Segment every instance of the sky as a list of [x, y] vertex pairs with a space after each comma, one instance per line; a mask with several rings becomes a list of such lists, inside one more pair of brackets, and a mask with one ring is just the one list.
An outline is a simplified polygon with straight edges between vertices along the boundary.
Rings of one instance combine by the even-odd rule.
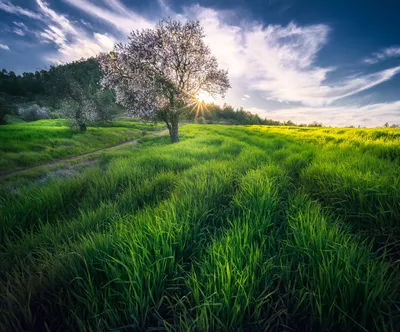
[[400, 18], [400, 0], [208, 0], [202, 1], [158, 0], [0, 0], [0, 67], [20, 73], [48, 68], [52, 64], [69, 62], [112, 50], [114, 43], [125, 42], [128, 34], [133, 30], [154, 27], [157, 21], [167, 16], [180, 21], [199, 20], [205, 31], [205, 41], [218, 60], [221, 68], [228, 69], [231, 87], [224, 100], [218, 98], [217, 103], [225, 102], [236, 107], [242, 107], [263, 117], [282, 121], [291, 120], [299, 124], [317, 121], [329, 126], [351, 126], [374, 127], [381, 126], [386, 122], [400, 124]]

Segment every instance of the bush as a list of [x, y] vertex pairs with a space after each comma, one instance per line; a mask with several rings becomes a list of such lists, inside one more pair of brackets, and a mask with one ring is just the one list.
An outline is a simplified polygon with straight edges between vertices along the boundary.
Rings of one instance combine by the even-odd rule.
[[47, 107], [42, 107], [36, 104], [33, 104], [29, 105], [22, 105], [18, 106], [18, 110], [17, 112], [20, 117], [26, 121], [35, 121], [45, 119], [50, 119], [50, 109]]
[[319, 122], [315, 121], [311, 122], [313, 123], [308, 124], [308, 127], [323, 127], [323, 124]]
[[196, 120], [196, 121], [198, 124], [202, 124], [206, 123], [205, 119], [203, 118], [205, 117], [198, 117]]

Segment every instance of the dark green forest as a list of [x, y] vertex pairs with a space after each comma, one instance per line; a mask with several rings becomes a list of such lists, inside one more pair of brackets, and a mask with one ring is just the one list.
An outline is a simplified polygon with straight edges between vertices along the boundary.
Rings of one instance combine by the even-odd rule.
[[34, 72], [25, 72], [19, 76], [15, 72], [4, 69], [0, 72], [0, 123], [7, 123], [7, 115], [17, 116], [26, 121], [32, 121], [47, 118], [73, 118], [80, 127], [93, 120], [110, 120], [116, 115], [123, 112], [122, 108], [116, 105], [114, 93], [110, 90], [102, 89], [100, 85], [101, 72], [98, 62], [93, 58], [77, 61], [71, 63], [52, 66], [47, 70], [42, 70]]

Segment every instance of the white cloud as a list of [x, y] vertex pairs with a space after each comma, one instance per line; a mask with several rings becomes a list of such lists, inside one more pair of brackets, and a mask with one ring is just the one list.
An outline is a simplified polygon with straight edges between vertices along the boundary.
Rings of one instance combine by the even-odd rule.
[[89, 1], [79, 0], [64, 0], [69, 4], [83, 11], [89, 15], [99, 18], [112, 25], [117, 29], [127, 34], [136, 29], [149, 28], [153, 26], [154, 22], [151, 21], [131, 10], [125, 7], [120, 1], [116, 0], [108, 0], [106, 3], [109, 8], [101, 7], [96, 5]]
[[90, 28], [93, 28], [91, 24], [91, 23], [88, 22], [82, 19], [80, 19], [80, 22], [84, 25]]
[[250, 96], [246, 94], [242, 97], [249, 99], [250, 97]]
[[382, 50], [379, 52], [373, 53], [372, 56], [364, 59], [363, 62], [369, 64], [374, 64], [387, 59], [395, 57], [400, 57], [400, 46], [394, 46]]
[[10, 2], [8, 1], [4, 1], [0, 0], [0, 10], [6, 11], [6, 12], [22, 16], [26, 16], [30, 18], [37, 19], [42, 19], [41, 15], [37, 13], [27, 9], [25, 9], [19, 6], [14, 5]]
[[51, 41], [60, 46], [62, 46], [67, 43], [67, 34], [61, 29], [53, 25], [49, 25], [48, 28], [45, 29], [41, 32], [38, 34], [42, 37], [47, 41]]
[[10, 51], [10, 49], [8, 45], [2, 44], [0, 42], [0, 49], [7, 50], [5, 51]]
[[94, 38], [98, 44], [102, 49], [103, 50], [111, 50], [114, 46], [114, 45], [117, 41], [112, 37], [106, 34], [94, 33]]
[[25, 32], [21, 29], [17, 28], [14, 28], [13, 31], [14, 33], [21, 36], [25, 36]]
[[80, 38], [76, 39], [73, 43], [62, 43], [57, 51], [61, 54], [54, 55], [48, 58], [50, 60], [53, 62], [60, 62], [60, 57], [64, 63], [65, 62], [71, 61], [82, 58], [87, 58], [98, 54], [106, 50], [112, 50], [115, 40], [110, 36], [97, 33], [94, 33], [92, 39], [88, 38]]
[[48, 4], [40, 0], [36, 0], [37, 4], [46, 26], [41, 31], [37, 31], [36, 34], [43, 43], [54, 43], [57, 47], [57, 53], [46, 55], [46, 60], [57, 63], [62, 62], [67, 62], [83, 58], [94, 56], [104, 51], [110, 51], [113, 47], [115, 41], [114, 37], [108, 34], [95, 33], [84, 30], [74, 26], [67, 16], [58, 13], [49, 7]]
[[[33, 30], [32, 33], [39, 38], [40, 42], [45, 43], [51, 43], [55, 45], [57, 49], [55, 53], [46, 54], [46, 59], [51, 62], [67, 62], [83, 58], [94, 56], [103, 51], [110, 51], [116, 41], [112, 35], [106, 33], [90, 32], [75, 26], [73, 22], [70, 21], [66, 15], [57, 12], [50, 7], [49, 4], [41, 0], [36, 0], [37, 11], [29, 10], [13, 4], [7, 1], [0, 0], [0, 10], [20, 16], [25, 16], [37, 21], [42, 28], [38, 30]], [[11, 31], [23, 37], [29, 30], [25, 24], [21, 22], [13, 21], [15, 26]], [[0, 44], [2, 49], [9, 50], [9, 46]], [[109, 3], [114, 4], [114, 0]], [[89, 26], [89, 24], [84, 25]]]
[[56, 23], [61, 27], [63, 31], [69, 33], [76, 34], [78, 33], [69, 20], [63, 15], [59, 14], [50, 8], [46, 3], [41, 0], [36, 0], [36, 2], [43, 15], [50, 19], [52, 21]]
[[400, 101], [393, 101], [395, 102], [379, 103], [362, 106], [356, 105], [337, 106], [315, 107], [297, 107], [268, 111], [264, 109], [255, 107], [248, 110], [261, 116], [277, 120], [284, 121], [291, 120], [298, 124], [303, 123], [307, 124], [313, 121], [321, 122], [325, 125], [344, 127], [352, 125], [356, 126], [360, 125], [370, 127], [382, 126], [386, 122], [400, 124]]
[[13, 25], [14, 24], [18, 27], [26, 31], [27, 30], [28, 30], [27, 26], [22, 22], [13, 21]]
[[251, 21], [243, 22], [237, 25], [228, 23], [229, 13], [208, 9], [198, 6], [186, 8], [186, 16], [199, 19], [204, 27], [208, 44], [222, 66], [228, 68], [233, 87], [238, 85], [242, 90], [249, 88], [266, 93], [269, 99], [286, 102], [299, 102], [306, 105], [328, 105], [336, 100], [356, 94], [390, 79], [400, 71], [400, 66], [370, 74], [363, 74], [353, 77], [342, 78], [336, 83], [327, 83], [327, 74], [336, 69], [332, 67], [322, 67], [315, 64], [319, 50], [328, 42], [329, 27], [322, 24], [301, 26], [291, 23], [286, 26], [274, 25], [263, 26], [256, 22]]
[[26, 25], [22, 22], [19, 22], [13, 21], [13, 24], [17, 27], [14, 27], [12, 31], [16, 34], [21, 36], [25, 36], [26, 34], [29, 30]]

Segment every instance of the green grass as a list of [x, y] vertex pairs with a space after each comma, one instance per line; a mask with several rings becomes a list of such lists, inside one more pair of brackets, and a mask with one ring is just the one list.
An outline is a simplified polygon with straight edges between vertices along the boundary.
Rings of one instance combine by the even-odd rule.
[[[84, 160], [71, 164], [74, 171], [61, 173], [62, 168], [17, 174], [0, 182], [0, 265], [0, 330], [55, 331], [143, 330], [200, 331], [228, 330], [261, 331], [397, 331], [400, 326], [400, 166], [400, 130], [384, 130], [204, 125], [188, 125], [181, 128], [181, 143], [169, 145], [167, 135], [147, 135], [134, 147], [124, 146], [102, 152], [91, 165]], [[48, 125], [21, 124], [35, 127], [36, 138], [47, 134]], [[63, 135], [63, 127], [54, 122], [54, 136]], [[112, 130], [131, 129], [129, 123], [116, 125]], [[112, 132], [103, 132], [104, 139]], [[10, 146], [16, 143], [9, 139]]]
[[83, 133], [72, 130], [68, 125], [68, 120], [59, 120], [43, 120], [26, 123], [18, 123], [0, 126], [0, 140], [2, 143], [0, 147], [0, 172], [10, 171], [16, 169], [24, 167], [31, 166], [50, 161], [87, 152], [137, 138], [141, 137], [142, 131], [154, 131], [161, 127], [148, 124], [142, 124], [137, 122], [127, 121], [103, 122], [96, 123], [89, 127], [87, 132]]

